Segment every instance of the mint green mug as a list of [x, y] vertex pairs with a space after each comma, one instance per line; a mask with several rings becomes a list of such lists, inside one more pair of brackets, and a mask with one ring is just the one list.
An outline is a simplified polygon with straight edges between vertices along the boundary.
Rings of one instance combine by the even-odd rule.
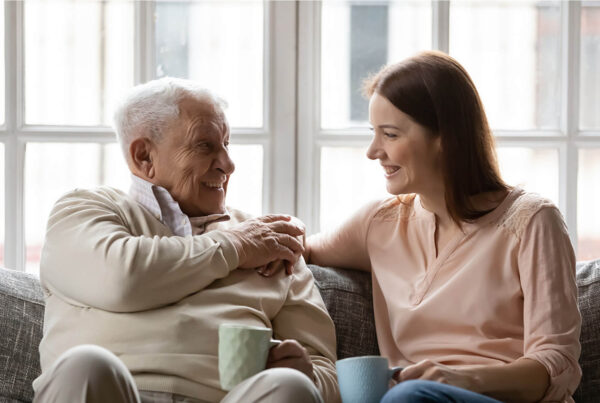
[[220, 324], [219, 330], [218, 363], [221, 388], [226, 391], [230, 391], [239, 383], [265, 369], [268, 355], [270, 348], [282, 342], [278, 340], [272, 340], [272, 330], [268, 328], [236, 324], [227, 324]]

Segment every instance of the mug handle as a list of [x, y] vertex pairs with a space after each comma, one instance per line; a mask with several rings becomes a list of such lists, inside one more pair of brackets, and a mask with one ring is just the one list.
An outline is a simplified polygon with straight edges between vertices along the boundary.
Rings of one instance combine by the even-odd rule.
[[271, 339], [269, 342], [269, 349], [282, 343], [282, 341], [281, 340]]
[[388, 379], [392, 379], [395, 373], [400, 371], [404, 369], [405, 368], [401, 367], [397, 366], [399, 367], [394, 367], [390, 369], [388, 369]]

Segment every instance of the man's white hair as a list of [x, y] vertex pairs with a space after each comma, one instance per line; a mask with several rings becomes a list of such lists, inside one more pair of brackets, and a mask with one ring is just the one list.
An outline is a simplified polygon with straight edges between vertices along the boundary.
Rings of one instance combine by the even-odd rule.
[[115, 109], [113, 122], [115, 131], [125, 158], [129, 162], [129, 146], [134, 139], [140, 137], [147, 137], [156, 142], [160, 142], [164, 131], [171, 123], [178, 118], [180, 109], [179, 104], [182, 99], [190, 98], [209, 103], [220, 109], [226, 107], [226, 102], [206, 89], [189, 80], [168, 77], [160, 78], [134, 87], [128, 92]]

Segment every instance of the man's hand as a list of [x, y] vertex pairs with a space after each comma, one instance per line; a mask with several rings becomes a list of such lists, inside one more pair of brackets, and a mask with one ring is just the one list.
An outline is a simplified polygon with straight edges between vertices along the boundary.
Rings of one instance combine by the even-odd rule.
[[[276, 274], [284, 268], [287, 276], [292, 274], [295, 263], [283, 260], [278, 260], [269, 263], [266, 265], [256, 268], [257, 272], [263, 276], [268, 277], [272, 276]], [[294, 224], [301, 228], [303, 232], [301, 236], [297, 236], [298, 241], [302, 244], [303, 248], [305, 249], [302, 253], [303, 257], [306, 252], [306, 246], [305, 227], [304, 223], [296, 217], [291, 217], [290, 223]]]
[[427, 359], [402, 369], [404, 370], [395, 374], [394, 379], [398, 381], [403, 381], [415, 379], [429, 380], [451, 385], [476, 392], [478, 392], [478, 380], [474, 377], [472, 373], [458, 369], [454, 369]]
[[290, 368], [298, 370], [306, 375], [314, 382], [316, 378], [314, 374], [312, 362], [306, 349], [296, 340], [289, 339], [282, 342], [282, 343], [271, 348], [267, 361], [266, 368]]
[[245, 221], [230, 229], [226, 230], [235, 246], [239, 257], [239, 268], [257, 268], [265, 266], [272, 262], [279, 260], [285, 261], [290, 268], [296, 264], [304, 250], [301, 242], [297, 237], [304, 236], [304, 227], [292, 222], [290, 216], [284, 215], [268, 215]]

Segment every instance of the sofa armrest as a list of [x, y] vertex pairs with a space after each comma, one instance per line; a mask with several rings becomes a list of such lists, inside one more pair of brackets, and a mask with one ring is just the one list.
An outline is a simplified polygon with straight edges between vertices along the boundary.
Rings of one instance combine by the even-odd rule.
[[0, 401], [31, 401], [33, 397], [32, 381], [40, 374], [40, 366], [38, 348], [42, 335], [44, 308], [43, 294], [38, 278], [30, 274], [22, 272], [0, 268]]

